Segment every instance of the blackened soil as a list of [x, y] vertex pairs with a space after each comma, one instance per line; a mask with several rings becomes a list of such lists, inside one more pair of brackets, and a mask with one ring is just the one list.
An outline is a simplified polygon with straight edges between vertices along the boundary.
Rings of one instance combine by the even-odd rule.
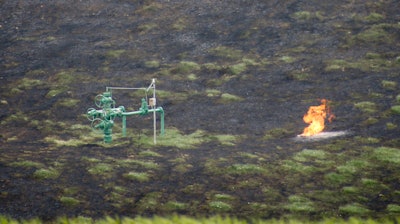
[[[0, 106], [0, 154], [0, 213], [20, 218], [38, 217], [52, 219], [59, 216], [150, 215], [174, 212], [191, 215], [203, 215], [222, 212], [240, 216], [278, 217], [288, 213], [288, 196], [301, 193], [302, 185], [313, 186], [308, 189], [317, 190], [323, 186], [323, 174], [316, 173], [317, 182], [311, 177], [295, 179], [295, 184], [284, 178], [287, 173], [275, 169], [295, 153], [306, 148], [318, 148], [325, 144], [343, 145], [339, 152], [355, 147], [354, 138], [371, 140], [364, 143], [369, 147], [387, 146], [399, 147], [399, 116], [390, 111], [391, 106], [398, 104], [400, 57], [400, 9], [397, 1], [356, 1], [248, 0], [216, 1], [200, 0], [180, 1], [176, 0], [162, 1], [152, 0], [28, 1], [0, 0]], [[166, 111], [166, 127], [175, 127], [187, 135], [200, 129], [212, 134], [226, 134], [242, 136], [234, 146], [222, 145], [216, 140], [201, 144], [191, 151], [159, 146], [150, 149], [161, 155], [146, 160], [159, 164], [159, 168], [145, 168], [138, 166], [113, 165], [113, 170], [94, 175], [88, 171], [97, 163], [111, 164], [115, 161], [131, 158], [142, 158], [139, 153], [147, 151], [134, 138], [128, 146], [104, 147], [98, 142], [89, 142], [84, 146], [55, 146], [44, 139], [51, 137], [67, 140], [73, 136], [65, 130], [77, 124], [90, 125], [81, 114], [93, 106], [93, 98], [107, 86], [147, 87], [152, 77], [157, 79], [157, 89], [170, 92], [157, 100]], [[327, 130], [346, 130], [353, 134], [338, 140], [301, 143], [291, 140], [304, 129], [302, 117], [309, 106], [317, 104], [322, 97], [330, 100], [337, 119], [327, 126]], [[250, 161], [275, 171], [270, 174], [251, 173], [247, 175], [222, 173], [233, 164], [246, 164]], [[400, 201], [380, 198], [366, 202], [373, 214], [385, 214], [386, 205]], [[325, 214], [336, 215], [348, 199], [344, 199], [339, 204], [331, 203], [317, 211], [305, 212], [306, 216]], [[233, 206], [226, 210], [215, 208], [211, 203], [218, 194], [234, 195], [234, 199], [225, 199]], [[123, 176], [132, 171], [150, 173], [151, 179], [144, 182], [129, 180]], [[55, 178], [38, 178], [35, 173], [41, 168], [53, 167], [61, 173]], [[184, 73], [177, 68], [182, 61], [193, 61], [201, 67]], [[366, 112], [354, 105], [370, 100], [375, 103], [375, 113]], [[241, 97], [242, 101], [224, 102], [220, 99], [223, 92]], [[125, 94], [116, 99], [119, 105], [131, 104], [130, 94]], [[42, 166], [17, 166], [14, 162], [36, 161]], [[184, 202], [186, 207], [167, 207], [170, 201]], [[234, 65], [246, 63], [245, 71], [233, 71]], [[77, 204], [62, 201], [63, 196], [79, 200]], [[259, 159], [242, 157], [243, 153], [256, 155]], [[147, 125], [146, 120], [136, 122], [135, 127]], [[209, 96], [208, 90], [217, 90], [217, 96]], [[159, 66], [149, 66], [148, 61], [157, 61]], [[72, 99], [78, 100], [68, 105], [61, 103]], [[394, 183], [391, 193], [400, 190]], [[188, 78], [191, 72], [196, 78]]]

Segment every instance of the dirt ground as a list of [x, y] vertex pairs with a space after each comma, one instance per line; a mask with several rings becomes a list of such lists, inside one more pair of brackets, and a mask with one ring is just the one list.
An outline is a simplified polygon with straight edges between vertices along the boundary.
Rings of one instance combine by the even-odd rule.
[[[380, 216], [400, 212], [398, 162], [376, 156], [382, 147], [400, 149], [400, 116], [396, 109], [400, 102], [399, 88], [400, 82], [400, 6], [396, 0], [368, 1], [237, 0], [227, 1], [192, 0], [188, 1], [158, 0], [20, 1], [2, 0], [0, 4], [0, 97], [0, 153], [0, 213], [19, 218], [37, 217], [51, 219], [61, 216], [147, 215], [179, 213], [191, 215], [204, 215], [219, 213], [241, 216], [280, 217], [290, 214], [311, 217], [338, 215]], [[128, 142], [105, 147], [100, 138], [82, 141], [93, 134], [85, 114], [88, 108], [95, 107], [94, 98], [108, 86], [147, 87], [153, 77], [157, 79], [158, 103], [165, 111], [167, 128], [178, 130], [185, 137], [178, 137], [176, 145], [145, 145], [140, 142], [151, 130], [151, 118], [128, 118], [132, 134]], [[347, 135], [316, 141], [295, 141], [306, 125], [302, 119], [309, 106], [317, 105], [322, 98], [329, 99], [336, 118], [332, 123], [327, 123], [326, 132], [346, 131]], [[352, 179], [330, 179], [338, 168], [360, 158], [378, 165], [358, 167], [351, 175]], [[114, 95], [118, 106], [123, 105], [129, 109], [137, 109], [143, 93], [119, 92]], [[355, 191], [336, 201], [328, 193], [341, 194], [352, 187], [362, 189], [367, 180], [375, 181], [371, 191]], [[178, 142], [195, 135], [200, 129], [203, 141], [188, 149], [178, 148]], [[323, 153], [323, 159], [313, 154], [310, 161], [300, 160], [298, 156], [309, 148]], [[289, 165], [298, 163], [308, 167], [313, 163], [316, 170], [290, 170]], [[73, 145], [70, 139], [79, 139], [80, 143]], [[227, 143], [222, 137], [236, 140]], [[140, 173], [146, 177], [129, 176]], [[310, 207], [299, 207], [299, 203]]]

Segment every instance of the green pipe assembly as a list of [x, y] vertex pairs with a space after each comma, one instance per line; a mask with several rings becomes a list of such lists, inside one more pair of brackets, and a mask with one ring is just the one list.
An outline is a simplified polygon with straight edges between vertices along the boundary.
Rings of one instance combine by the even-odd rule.
[[[155, 88], [155, 79], [153, 79], [152, 82], [148, 88], [136, 88], [114, 87], [106, 87], [106, 92], [100, 94], [95, 97], [95, 103], [100, 109], [89, 108], [87, 111], [87, 118], [91, 121], [91, 125], [93, 129], [102, 131], [104, 134], [104, 143], [112, 143], [112, 128], [114, 124], [114, 120], [117, 116], [122, 118], [122, 133], [123, 137], [126, 137], [126, 117], [128, 116], [139, 115], [143, 116], [153, 112], [154, 134], [154, 144], [156, 144], [156, 113], [160, 114], [160, 134], [164, 136], [164, 111], [162, 107], [156, 107]], [[147, 97], [141, 99], [141, 107], [136, 111], [126, 112], [124, 106], [115, 107], [115, 102], [112, 98], [112, 89], [119, 89], [138, 90], [142, 89], [146, 91], [146, 94], [151, 88], [153, 91], [153, 98], [149, 98], [149, 104], [147, 101]]]

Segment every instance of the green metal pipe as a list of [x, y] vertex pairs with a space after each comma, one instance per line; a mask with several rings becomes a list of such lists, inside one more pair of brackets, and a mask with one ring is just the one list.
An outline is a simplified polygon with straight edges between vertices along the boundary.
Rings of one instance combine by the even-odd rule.
[[122, 116], [122, 133], [123, 137], [126, 137], [126, 116]]

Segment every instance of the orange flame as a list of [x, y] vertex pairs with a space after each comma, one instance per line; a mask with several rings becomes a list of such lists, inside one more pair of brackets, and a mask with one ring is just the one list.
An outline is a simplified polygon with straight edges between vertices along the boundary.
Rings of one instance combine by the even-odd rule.
[[335, 118], [335, 114], [331, 114], [328, 104], [329, 100], [323, 99], [321, 101], [321, 105], [317, 106], [310, 106], [309, 110], [308, 111], [303, 117], [304, 122], [308, 124], [309, 124], [309, 126], [305, 128], [301, 136], [311, 136], [319, 133], [322, 132], [325, 127], [325, 120], [328, 114], [329, 116], [328, 121], [330, 122]]

